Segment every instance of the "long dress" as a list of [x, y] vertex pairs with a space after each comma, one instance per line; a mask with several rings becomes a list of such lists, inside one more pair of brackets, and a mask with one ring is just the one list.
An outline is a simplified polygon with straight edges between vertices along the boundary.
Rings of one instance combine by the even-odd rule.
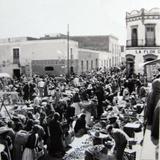
[[152, 125], [153, 119], [154, 111], [156, 107], [156, 105], [157, 105], [160, 98], [160, 79], [157, 79], [153, 81], [152, 84], [152, 90], [149, 94], [147, 100], [147, 106], [145, 107], [144, 116], [145, 120], [146, 120], [148, 125]]
[[38, 134], [31, 134], [28, 138], [28, 140], [26, 144], [26, 146], [23, 153], [22, 158], [22, 160], [35, 160], [34, 157], [34, 152], [33, 151], [36, 146], [36, 145], [38, 141]]
[[27, 141], [28, 137], [28, 132], [26, 131], [21, 130], [17, 132], [15, 138], [14, 143], [14, 147], [13, 154], [15, 159], [18, 160], [22, 160], [22, 156], [23, 152], [22, 148], [24, 147]]
[[91, 116], [91, 102], [89, 101], [84, 101], [80, 102], [80, 105], [82, 109], [83, 109], [86, 116], [85, 121], [86, 119], [86, 124], [89, 125], [90, 124]]
[[62, 154], [64, 153], [64, 149], [62, 137], [63, 137], [63, 133], [61, 125], [59, 121], [55, 121], [54, 119], [52, 120], [51, 120], [49, 125], [50, 133], [50, 144], [49, 151], [51, 156], [53, 156], [58, 153], [62, 153]]
[[75, 109], [75, 116], [79, 115], [81, 113], [81, 109], [79, 105], [80, 99], [78, 92], [77, 94], [76, 92], [73, 98], [73, 104], [72, 105]]
[[26, 84], [23, 89], [24, 94], [23, 97], [24, 100], [29, 100], [29, 86], [30, 85]]

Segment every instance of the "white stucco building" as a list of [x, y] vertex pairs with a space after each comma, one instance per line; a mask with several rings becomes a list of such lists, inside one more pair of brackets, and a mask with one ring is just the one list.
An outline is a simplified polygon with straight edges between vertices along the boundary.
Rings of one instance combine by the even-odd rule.
[[[47, 71], [48, 70], [44, 68], [46, 67], [50, 67], [49, 71], [54, 73], [52, 74], [58, 74], [58, 72], [62, 74], [66, 72], [67, 68], [66, 66], [67, 52], [67, 40], [65, 39], [59, 39], [45, 40], [37, 39], [26, 37], [22, 38], [14, 38], [1, 41], [0, 46], [0, 71], [9, 73], [11, 75], [17, 75], [17, 77], [20, 73], [24, 73], [28, 75], [29, 75], [33, 72], [39, 70], [40, 73]], [[70, 41], [70, 49], [74, 55], [74, 60], [79, 58], [78, 57], [78, 43], [74, 41]], [[50, 68], [53, 67], [52, 69]]]
[[112, 67], [111, 63], [111, 59], [112, 57], [111, 53], [103, 51], [98, 51], [87, 49], [83, 49], [79, 48], [78, 51], [79, 49], [79, 67], [80, 71], [85, 72], [85, 71], [89, 71], [93, 70], [97, 68], [100, 68], [106, 70], [104, 69], [108, 69]]
[[[33, 73], [42, 74], [52, 74], [56, 75], [65, 74], [68, 72], [67, 55], [67, 46], [68, 42], [65, 35], [59, 35], [61, 36], [50, 37], [50, 36], [38, 38], [26, 37], [22, 37], [3, 39], [0, 40], [0, 72], [6, 72], [13, 76], [18, 76], [23, 73], [29, 76]], [[71, 37], [69, 41], [69, 69], [71, 73], [71, 69], [75, 73], [80, 74], [81, 72], [90, 71], [97, 68], [108, 69], [115, 66], [120, 64], [120, 52], [118, 44], [118, 39], [112, 36], [95, 36], [90, 39], [85, 37], [82, 41], [75, 40]], [[83, 43], [86, 47], [81, 44]]]
[[128, 74], [136, 73], [136, 74], [140, 73], [143, 74], [147, 71], [145, 71], [142, 64], [148, 61], [154, 60], [160, 58], [160, 9], [158, 8], [154, 8], [148, 11], [144, 9], [142, 9], [139, 11], [135, 10], [130, 12], [131, 13], [126, 12], [126, 25], [127, 31], [126, 52], [126, 56], [127, 70]]

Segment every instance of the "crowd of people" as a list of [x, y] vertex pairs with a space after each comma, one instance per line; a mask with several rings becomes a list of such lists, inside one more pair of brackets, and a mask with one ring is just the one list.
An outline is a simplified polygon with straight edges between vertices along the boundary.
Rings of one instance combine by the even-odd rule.
[[[94, 140], [96, 134], [101, 132], [108, 135], [107, 139], [98, 142], [92, 145], [104, 144], [104, 148], [109, 149], [113, 148], [112, 158], [118, 160], [122, 160], [124, 156], [124, 151], [128, 144], [130, 135], [125, 129], [125, 124], [130, 123], [140, 123], [140, 129], [150, 126], [152, 131], [151, 138], [154, 144], [157, 145], [159, 137], [159, 119], [158, 119], [160, 103], [160, 80], [158, 76], [153, 80], [151, 93], [148, 93], [146, 77], [141, 75], [135, 75], [127, 77], [123, 70], [119, 69], [120, 70], [102, 71], [97, 71], [87, 72], [80, 75], [73, 75], [69, 77], [62, 76], [58, 77], [44, 75], [46, 76], [33, 75], [30, 79], [22, 75], [20, 79], [8, 80], [2, 79], [0, 83], [0, 88], [2, 92], [15, 92], [18, 94], [18, 98], [3, 95], [3, 103], [12, 103], [12, 107], [9, 111], [10, 116], [8, 118], [6, 115], [0, 114], [0, 148], [2, 160], [31, 160], [44, 159], [49, 155], [53, 157], [63, 158], [75, 137], [80, 137], [94, 129], [98, 128], [93, 137]], [[138, 118], [143, 111], [144, 108], [144, 121], [140, 122]], [[86, 160], [92, 157], [86, 156]], [[97, 140], [101, 137], [97, 136]]]

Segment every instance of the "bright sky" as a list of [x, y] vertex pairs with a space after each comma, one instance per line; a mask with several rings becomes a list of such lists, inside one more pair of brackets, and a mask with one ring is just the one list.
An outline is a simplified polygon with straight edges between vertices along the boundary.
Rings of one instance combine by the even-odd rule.
[[119, 38], [120, 44], [125, 44], [126, 36], [125, 16], [127, 11], [129, 12], [135, 9], [139, 9], [144, 8], [148, 10], [155, 7], [160, 7], [160, 0], [0, 0], [0, 38], [14, 37], [21, 36], [42, 36], [46, 34], [55, 33], [61, 33], [66, 34], [67, 30], [67, 24], [71, 25], [70, 26], [70, 35], [105, 35], [112, 34]]

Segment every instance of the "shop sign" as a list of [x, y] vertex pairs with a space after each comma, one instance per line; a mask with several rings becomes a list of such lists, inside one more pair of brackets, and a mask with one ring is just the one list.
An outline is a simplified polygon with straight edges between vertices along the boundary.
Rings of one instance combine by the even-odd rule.
[[145, 49], [141, 50], [135, 50], [135, 53], [138, 54], [160, 54], [160, 49]]

